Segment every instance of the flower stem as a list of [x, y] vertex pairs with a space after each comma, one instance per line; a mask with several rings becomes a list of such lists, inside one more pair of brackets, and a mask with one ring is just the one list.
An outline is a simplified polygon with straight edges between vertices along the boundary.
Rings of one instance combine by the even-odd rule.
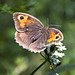
[[42, 64], [37, 67], [30, 75], [32, 75], [41, 67], [48, 61], [46, 59]]

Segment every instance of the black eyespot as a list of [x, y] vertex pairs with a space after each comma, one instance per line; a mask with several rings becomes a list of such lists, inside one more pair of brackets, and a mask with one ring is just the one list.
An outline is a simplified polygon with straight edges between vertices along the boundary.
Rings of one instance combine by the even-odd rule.
[[20, 18], [21, 20], [25, 18], [23, 17], [22, 15]]
[[58, 37], [60, 36], [56, 36], [56, 39], [60, 38]]

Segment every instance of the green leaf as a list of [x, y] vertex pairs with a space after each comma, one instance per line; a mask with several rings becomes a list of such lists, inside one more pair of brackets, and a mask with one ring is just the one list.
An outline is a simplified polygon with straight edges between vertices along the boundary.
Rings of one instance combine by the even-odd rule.
[[0, 10], [1, 12], [0, 13], [8, 13], [12, 14], [14, 12], [10, 11], [11, 7], [10, 7], [6, 4], [5, 3], [2, 7], [0, 4]]

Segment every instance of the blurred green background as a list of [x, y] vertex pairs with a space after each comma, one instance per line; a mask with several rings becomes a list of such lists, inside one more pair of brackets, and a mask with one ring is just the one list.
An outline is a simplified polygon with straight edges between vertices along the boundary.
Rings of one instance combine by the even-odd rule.
[[[18, 11], [28, 13], [38, 18], [45, 26], [48, 25], [47, 20], [48, 17], [49, 21], [49, 26], [50, 24], [57, 25], [61, 25], [61, 27], [57, 27], [56, 25], [56, 28], [60, 29], [63, 33], [64, 37], [64, 41], [63, 42], [67, 49], [67, 50], [63, 52], [65, 52], [65, 56], [62, 60], [62, 64], [57, 68], [62, 70], [64, 71], [59, 71], [60, 73], [58, 74], [63, 75], [75, 75], [75, 0], [0, 0], [0, 75], [30, 75], [31, 72], [45, 60], [40, 60], [44, 58], [42, 58], [39, 53], [32, 53], [24, 49], [16, 43], [15, 38], [14, 40], [15, 32], [17, 30], [15, 30], [13, 18], [13, 13]], [[49, 63], [47, 63], [39, 69], [34, 75], [47, 75], [49, 72], [50, 71], [49, 66], [50, 66]], [[62, 68], [65, 65], [67, 69]], [[67, 66], [68, 64], [70, 67]]]

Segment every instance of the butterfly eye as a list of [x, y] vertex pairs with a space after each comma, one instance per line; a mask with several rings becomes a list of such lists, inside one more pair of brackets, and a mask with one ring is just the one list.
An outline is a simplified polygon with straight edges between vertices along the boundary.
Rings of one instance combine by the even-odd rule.
[[23, 19], [25, 18], [22, 16], [20, 16], [21, 21]]

